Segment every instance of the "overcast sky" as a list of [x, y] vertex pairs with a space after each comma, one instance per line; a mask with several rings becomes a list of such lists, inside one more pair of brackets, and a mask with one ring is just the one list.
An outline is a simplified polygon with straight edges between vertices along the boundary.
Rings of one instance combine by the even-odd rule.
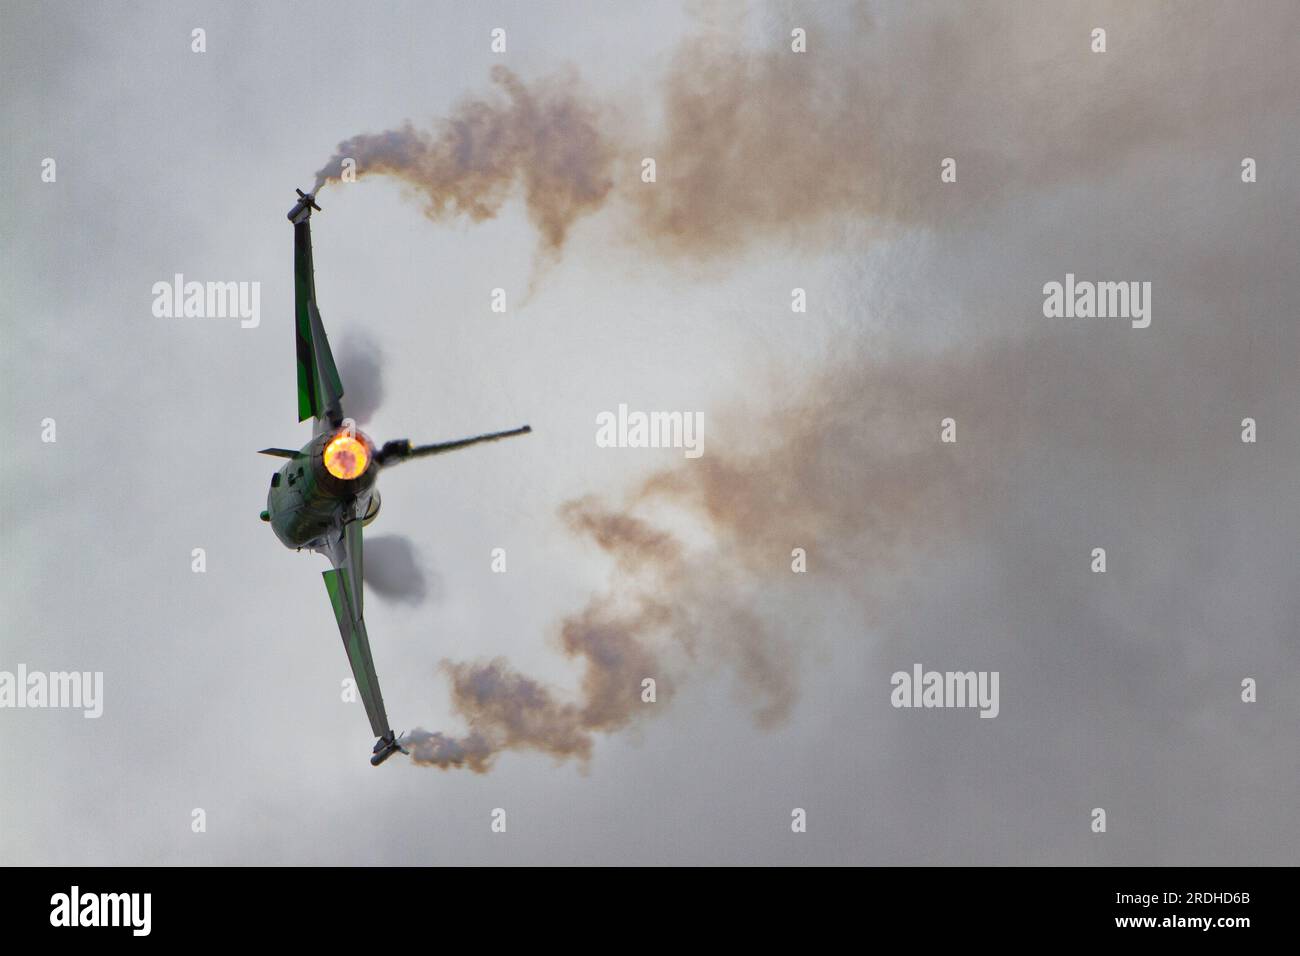
[[[1300, 472], [1299, 247], [1300, 11], [1291, 3], [1038, 5], [614, 4], [569, 0], [552, 4], [137, 4], [7, 3], [0, 15], [0, 195], [4, 544], [0, 669], [103, 671], [105, 713], [0, 709], [0, 861], [32, 864], [922, 863], [1293, 864], [1298, 861]], [[607, 734], [586, 762], [508, 748], [486, 774], [366, 761], [372, 741], [360, 704], [340, 700], [347, 667], [315, 555], [287, 552], [258, 518], [275, 463], [256, 449], [305, 444], [310, 430], [295, 422], [291, 202], [343, 139], [411, 123], [430, 130], [469, 97], [491, 97], [498, 64], [532, 84], [567, 83], [610, 139], [610, 190], [549, 253], [517, 183], [493, 218], [422, 216], [420, 200], [385, 176], [325, 187], [313, 225], [319, 304], [345, 379], [381, 364], [383, 403], [364, 427], [377, 440], [435, 441], [531, 423], [534, 435], [405, 466], [382, 477], [383, 509], [367, 540], [401, 533], [415, 545], [423, 601], [366, 600], [371, 646], [394, 728], [465, 733], [441, 662], [505, 659], [564, 701], [584, 701], [584, 664], [561, 649], [563, 626], [585, 610], [660, 602], [683, 627], [651, 635], [664, 693]], [[647, 581], [564, 519], [572, 500], [595, 501], [670, 535], [690, 558]], [[891, 673], [925, 669], [1000, 672], [1000, 714], [891, 708]], [[704, 412], [704, 452], [596, 447], [595, 415], [618, 407]], [[1043, 316], [1043, 284], [1078, 278], [1152, 283], [1152, 323]], [[179, 273], [192, 280], [260, 282], [261, 320], [154, 317], [152, 285]], [[641, 157], [657, 159], [659, 183], [641, 183]], [[790, 572], [791, 549], [808, 550], [808, 573]], [[792, 29], [807, 29], [807, 53], [790, 51]], [[1093, 548], [1107, 549], [1107, 573], [1091, 573]], [[957, 421], [956, 445], [939, 442], [945, 417]], [[807, 313], [790, 311], [794, 287], [808, 291]], [[490, 831], [493, 808], [507, 810], [507, 833]], [[944, 158], [956, 158], [957, 182], [939, 181]], [[492, 573], [492, 549], [506, 549], [508, 572]], [[507, 289], [508, 312], [489, 309], [496, 287]]]

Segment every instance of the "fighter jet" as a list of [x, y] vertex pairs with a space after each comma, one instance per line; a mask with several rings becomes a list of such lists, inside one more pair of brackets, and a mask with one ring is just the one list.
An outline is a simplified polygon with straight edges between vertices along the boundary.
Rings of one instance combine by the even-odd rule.
[[266, 509], [260, 515], [287, 548], [319, 552], [328, 558], [333, 568], [322, 573], [353, 674], [376, 740], [370, 761], [376, 767], [397, 751], [406, 752], [388, 722], [363, 618], [363, 562], [362, 531], [379, 513], [381, 501], [376, 482], [380, 472], [406, 460], [436, 455], [477, 444], [529, 433], [529, 426], [447, 442], [415, 446], [405, 439], [390, 441], [378, 447], [343, 414], [344, 391], [316, 302], [310, 226], [312, 211], [321, 211], [312, 194], [296, 190], [299, 199], [287, 215], [294, 228], [295, 322], [299, 422], [312, 418], [312, 439], [300, 449], [266, 448], [259, 453], [286, 459], [286, 463], [272, 476]]

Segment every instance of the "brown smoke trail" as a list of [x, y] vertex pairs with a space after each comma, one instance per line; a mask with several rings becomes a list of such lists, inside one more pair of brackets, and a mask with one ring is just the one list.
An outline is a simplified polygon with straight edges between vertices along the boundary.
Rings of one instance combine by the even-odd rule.
[[[747, 49], [737, 40], [738, 23], [707, 27], [680, 46], [661, 81], [662, 129], [639, 128], [625, 118], [644, 111], [603, 101], [567, 73], [526, 83], [503, 65], [492, 68], [493, 91], [466, 99], [448, 116], [424, 130], [412, 124], [346, 139], [316, 175], [317, 187], [339, 178], [343, 159], [355, 159], [358, 176], [388, 175], [406, 186], [432, 220], [491, 220], [519, 191], [547, 258], [558, 256], [578, 220], [616, 204], [623, 238], [671, 259], [724, 257], [773, 238], [825, 248], [851, 227], [857, 237], [885, 234], [903, 224], [952, 229], [989, 204], [1023, 196], [1027, 190], [1110, 172], [1152, 145], [1209, 143], [1261, 101], [1287, 95], [1288, 38], [1278, 34], [1276, 50], [1242, 51], [1214, 46], [1228, 12], [1184, 5], [1170, 21], [1163, 9], [1058, 10], [1010, 3], [990, 5], [977, 15], [941, 5], [909, 4], [906, 16], [883, 10], [877, 19], [858, 14], [850, 29], [810, 19], [808, 53], [791, 53], [783, 29], [770, 49]], [[1139, 55], [1101, 59], [1080, 40], [1104, 11]], [[1169, 61], [1208, 65], [1195, 111], [1188, 110], [1186, 76], [1166, 69]], [[940, 162], [956, 153], [959, 188], [939, 188]], [[657, 160], [657, 181], [641, 182], [643, 157]], [[1300, 30], [1300, 12], [1287, 14]]]
[[561, 645], [566, 655], [584, 661], [579, 702], [560, 701], [551, 690], [515, 672], [503, 658], [480, 664], [443, 662], [442, 669], [450, 676], [454, 709], [465, 718], [471, 732], [459, 741], [417, 731], [409, 740], [413, 762], [444, 767], [463, 766], [484, 773], [497, 752], [507, 749], [533, 749], [561, 758], [589, 759], [593, 747], [592, 733], [618, 730], [629, 722], [640, 705], [641, 681], [648, 676], [666, 684], [662, 658], [665, 643], [682, 636], [681, 605], [654, 596], [660, 588], [673, 588], [683, 573], [683, 553], [677, 540], [632, 516], [607, 512], [592, 498], [567, 504], [561, 511], [572, 529], [588, 534], [613, 557], [625, 574], [626, 606], [613, 595], [595, 599], [581, 612], [565, 619], [560, 628]]
[[[715, 440], [705, 457], [650, 474], [615, 507], [591, 495], [565, 504], [560, 511], [570, 529], [598, 545], [619, 569], [611, 589], [559, 623], [560, 647], [583, 668], [578, 693], [570, 699], [513, 670], [505, 660], [442, 663], [452, 685], [453, 708], [469, 728], [462, 738], [416, 731], [410, 739], [415, 763], [485, 772], [504, 750], [531, 750], [585, 763], [592, 755], [596, 735], [613, 733], [657, 711], [641, 701], [641, 680], [655, 677], [661, 701], [698, 673], [728, 672], [760, 729], [781, 724], [796, 702], [803, 633], [789, 615], [766, 613], [775, 606], [816, 606], [820, 587], [852, 595], [866, 629], [910, 566], [972, 538], [981, 539], [1018, 512], [1020, 496], [1041, 496], [1078, 464], [1105, 462], [1106, 470], [1152, 490], [1157, 501], [1172, 487], [1185, 496], [1233, 484], [1244, 457], [1205, 457], [1200, 450], [1233, 440], [1217, 409], [1238, 403], [1259, 407], [1292, 408], [1298, 396], [1291, 363], [1297, 333], [1288, 330], [1285, 345], [1261, 351], [1230, 328], [1210, 322], [1185, 339], [1167, 341], [1168, 365], [1158, 372], [1140, 349], [1097, 348], [1094, 329], [995, 343], [980, 351], [873, 360], [857, 353], [819, 375], [795, 405], [759, 416], [744, 410], [744, 429], [767, 437], [748, 452]], [[1291, 382], [1284, 395], [1272, 395], [1264, 385], [1245, 398], [1230, 379], [1210, 384], [1182, 369], [1247, 369], [1262, 382]], [[1188, 264], [1184, 279], [1193, 297], [1214, 295], [1220, 279]], [[938, 441], [940, 420], [958, 409], [962, 439], [952, 446]], [[793, 575], [789, 557], [796, 546], [807, 551], [810, 574]], [[684, 517], [707, 541], [693, 546], [673, 530]], [[1145, 380], [1140, 410], [1126, 405], [1138, 380]], [[1278, 235], [1264, 235], [1261, 244], [1271, 248], [1289, 226], [1279, 216]]]
[[546, 250], [559, 251], [574, 220], [602, 205], [611, 189], [611, 147], [598, 127], [597, 109], [584, 98], [572, 79], [554, 78], [528, 87], [510, 70], [499, 66], [491, 70], [499, 95], [467, 100], [433, 131], [417, 130], [411, 123], [382, 133], [358, 135], [340, 144], [335, 156], [316, 173], [316, 188], [339, 178], [343, 158], [356, 159], [358, 176], [385, 175], [398, 179], [418, 197], [428, 218], [438, 221], [462, 215], [477, 223], [495, 217], [520, 183], [530, 219], [539, 230]]
[[[787, 717], [797, 697], [799, 635], [762, 614], [763, 599], [790, 587], [792, 549], [805, 548], [823, 579], [861, 579], [896, 563], [901, 546], [917, 544], [939, 514], [952, 521], [960, 514], [963, 479], [949, 453], [934, 440], [935, 409], [916, 397], [946, 377], [946, 363], [859, 368], [852, 376], [861, 401], [841, 404], [818, 397], [749, 425], [772, 440], [749, 452], [712, 452], [689, 465], [650, 474], [617, 508], [592, 495], [565, 504], [560, 512], [570, 530], [594, 542], [618, 568], [614, 586], [559, 623], [559, 645], [565, 654], [583, 666], [578, 694], [571, 701], [515, 671], [502, 658], [483, 663], [443, 662], [451, 682], [453, 707], [470, 729], [463, 739], [417, 732], [409, 739], [415, 763], [486, 771], [498, 752], [531, 750], [584, 762], [591, 757], [595, 734], [616, 732], [654, 709], [641, 698], [642, 680], [654, 678], [660, 700], [669, 699], [688, 672], [729, 670], [758, 727], [775, 727]], [[674, 515], [707, 532], [708, 544], [693, 547], [671, 530]], [[851, 382], [829, 375], [809, 396], [836, 395]]]
[[[634, 135], [572, 80], [525, 84], [506, 69], [492, 73], [503, 96], [470, 100], [429, 132], [407, 127], [346, 141], [320, 175], [332, 179], [343, 156], [357, 158], [360, 174], [385, 173], [409, 185], [432, 218], [491, 219], [519, 188], [546, 251], [557, 257], [579, 219], [607, 207], [620, 216], [623, 236], [668, 261], [733, 257], [755, 243], [784, 240], [827, 249], [849, 235], [858, 242], [898, 228], [959, 229], [977, 213], [1057, 184], [1085, 182], [1115, 170], [1151, 146], [1205, 150], [1259, 103], [1286, 96], [1287, 39], [1273, 53], [1203, 46], [1225, 32], [1216, 8], [1180, 6], [1179, 29], [1157, 11], [1106, 10], [1113, 38], [1147, 54], [1091, 60], [1085, 41], [1097, 12], [1012, 4], [983, 7], [976, 13], [918, 3], [900, 23], [888, 11], [854, 31], [810, 30], [810, 53], [741, 50], [733, 36], [710, 30], [683, 45], [663, 80], [663, 129]], [[620, 502], [583, 498], [561, 508], [569, 527], [605, 551], [619, 570], [614, 585], [558, 624], [560, 647], [582, 667], [578, 693], [571, 698], [514, 671], [506, 661], [442, 664], [468, 733], [460, 738], [418, 731], [409, 738], [415, 763], [485, 772], [503, 750], [531, 750], [586, 761], [598, 734], [615, 732], [650, 712], [640, 697], [641, 680], [653, 676], [663, 699], [696, 670], [733, 672], [761, 727], [779, 723], [794, 705], [798, 687], [799, 635], [764, 614], [764, 597], [789, 593], [791, 548], [802, 547], [832, 579], [852, 588], [868, 615], [876, 606], [875, 583], [985, 511], [998, 511], [1026, 436], [1063, 435], [1120, 459], [1181, 446], [1168, 427], [1135, 452], [1117, 414], [1099, 428], [1085, 405], [1054, 407], [1056, 394], [1123, 394], [1125, 380], [1112, 364], [1082, 360], [1061, 343], [1007, 341], [974, 353], [843, 362], [799, 385], [792, 406], [748, 413], [767, 444], [748, 450], [715, 440], [705, 458], [648, 477]], [[957, 450], [934, 440], [939, 419], [952, 408], [964, 408], [963, 429], [999, 422]], [[1188, 65], [1204, 62], [1234, 82], [1206, 85], [1189, 110]], [[663, 510], [690, 520], [710, 543], [689, 547]], [[940, 160], [957, 153], [959, 189], [939, 185]], [[658, 182], [640, 182], [642, 156], [658, 159]], [[1187, 368], [1214, 361], [1209, 351], [1188, 357]], [[1174, 401], [1158, 421], [1180, 421]]]

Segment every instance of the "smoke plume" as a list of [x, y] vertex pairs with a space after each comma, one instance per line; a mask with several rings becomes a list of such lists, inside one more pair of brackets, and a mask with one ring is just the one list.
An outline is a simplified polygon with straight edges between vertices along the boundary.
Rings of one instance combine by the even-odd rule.
[[491, 70], [496, 94], [464, 101], [453, 115], [430, 130], [419, 130], [409, 123], [383, 133], [358, 135], [340, 144], [335, 156], [316, 174], [316, 189], [340, 176], [344, 158], [355, 159], [358, 176], [385, 175], [398, 179], [419, 199], [427, 216], [436, 222], [463, 215], [475, 223], [495, 217], [517, 186], [522, 187], [528, 213], [548, 251], [559, 251], [574, 220], [600, 207], [612, 188], [610, 145], [598, 126], [597, 111], [570, 78], [552, 78], [528, 87], [510, 70], [499, 66]]
[[[965, 479], [950, 454], [933, 437], [941, 394], [917, 401], [949, 376], [949, 363], [861, 367], [852, 376], [828, 375], [802, 404], [749, 421], [747, 428], [771, 437], [753, 450], [711, 453], [685, 467], [653, 472], [616, 505], [592, 495], [565, 503], [559, 511], [568, 528], [605, 552], [616, 571], [611, 588], [559, 622], [558, 644], [581, 668], [578, 694], [571, 700], [513, 670], [503, 658], [481, 663], [442, 662], [451, 683], [453, 707], [470, 729], [459, 739], [417, 731], [410, 739], [415, 763], [486, 771], [501, 750], [530, 750], [585, 762], [592, 755], [595, 735], [619, 731], [650, 709], [642, 698], [643, 680], [654, 679], [658, 701], [668, 701], [689, 672], [731, 672], [737, 697], [759, 727], [775, 727], [787, 717], [797, 698], [799, 636], [763, 610], [791, 587], [791, 551], [799, 546], [812, 555], [822, 580], [857, 579], [891, 567], [902, 544], [918, 545], [937, 520], [959, 521]], [[684, 525], [706, 532], [703, 545], [671, 529]], [[857, 402], [836, 402], [848, 390], [858, 391]]]
[[[1087, 46], [1098, 11], [1055, 9], [1006, 3], [972, 14], [940, 4], [909, 4], [906, 11], [867, 16], [856, 7], [851, 30], [809, 15], [809, 52], [792, 53], [787, 30], [773, 28], [771, 49], [746, 48], [738, 37], [744, 14], [708, 22], [676, 52], [661, 79], [658, 129], [627, 119], [648, 112], [644, 105], [605, 102], [569, 72], [528, 82], [503, 65], [491, 69], [492, 91], [463, 100], [450, 115], [424, 128], [411, 124], [345, 139], [316, 175], [317, 188], [340, 178], [345, 158], [355, 160], [357, 177], [388, 176], [402, 183], [434, 221], [492, 219], [519, 193], [546, 255], [559, 255], [577, 221], [617, 203], [624, 240], [670, 258], [725, 257], [772, 238], [822, 247], [841, 238], [847, 226], [871, 236], [890, 233], [902, 224], [954, 229], [973, 213], [1031, 190], [1113, 171], [1152, 145], [1210, 145], [1259, 103], [1288, 95], [1287, 61], [1294, 31], [1280, 29], [1267, 39], [1271, 49], [1225, 47], [1217, 39], [1230, 29], [1231, 12], [1204, 6], [1170, 19], [1165, 9], [1113, 5], [1107, 10], [1133, 54], [1104, 60]], [[1205, 67], [1193, 98], [1169, 62]], [[959, 189], [939, 189], [940, 162], [956, 153]], [[646, 157], [656, 160], [655, 182], [641, 179]], [[1300, 9], [1283, 14], [1299, 30]]]
[[[1263, 105], [1290, 102], [1288, 64], [1299, 30], [1273, 32], [1269, 50], [1213, 43], [1231, 33], [1221, 8], [1182, 5], [1174, 16], [1115, 5], [1105, 13], [1009, 4], [971, 10], [909, 4], [907, 16], [858, 17], [852, 30], [809, 29], [809, 53], [792, 54], [784, 27], [772, 50], [744, 50], [732, 31], [706, 28], [674, 55], [661, 82], [662, 126], [634, 131], [625, 111], [600, 102], [570, 77], [527, 84], [503, 67], [492, 71], [498, 94], [469, 100], [428, 131], [411, 126], [347, 140], [321, 171], [321, 182], [336, 178], [343, 158], [354, 157], [359, 175], [386, 174], [405, 183], [431, 218], [491, 219], [520, 191], [545, 253], [557, 260], [579, 220], [607, 208], [628, 241], [675, 265], [688, 260], [730, 261], [755, 245], [779, 242], [827, 249], [911, 230], [923, 235], [964, 234], [969, 245], [989, 241], [971, 226], [1064, 187], [1086, 190], [1159, 149], [1180, 157], [1210, 153]], [[607, 553], [615, 569], [612, 586], [557, 624], [558, 645], [580, 668], [578, 692], [569, 696], [520, 674], [504, 660], [442, 663], [467, 733], [459, 737], [416, 731], [408, 739], [415, 763], [485, 772], [503, 750], [530, 750], [585, 762], [600, 735], [621, 730], [646, 713], [641, 682], [653, 677], [661, 700], [674, 695], [689, 672], [727, 672], [759, 726], [779, 725], [796, 703], [800, 665], [799, 629], [769, 612], [803, 577], [790, 574], [792, 548], [806, 549], [823, 585], [850, 591], [866, 622], [874, 618], [898, 573], [977, 526], [988, 532], [1015, 514], [1016, 495], [1038, 490], [1017, 471], [1068, 482], [1057, 463], [1084, 452], [1137, 482], [1163, 478], [1202, 490], [1228, 465], [1186, 475], [1187, 449], [1206, 446], [1213, 414], [1191, 421], [1182, 413], [1190, 401], [1227, 401], [1229, 383], [1201, 380], [1196, 398], [1178, 377], [1149, 379], [1150, 353], [1097, 348], [1094, 329], [1024, 337], [993, 336], [977, 347], [947, 354], [923, 348], [880, 355], [853, 341], [818, 375], [771, 391], [795, 395], [785, 406], [735, 409], [765, 440], [758, 446], [714, 439], [708, 456], [649, 476], [616, 501], [589, 496], [561, 507], [566, 526]], [[1211, 325], [1197, 340], [1165, 340], [1167, 368], [1277, 366], [1276, 354], [1258, 353]], [[1146, 267], [1189, 301], [1224, 301], [1223, 273], [1153, 248]], [[1131, 55], [1102, 59], [1087, 48], [1094, 19], [1104, 19]], [[1021, 310], [1038, 308], [1037, 288], [1049, 275], [1034, 273], [1018, 286], [998, 287]], [[1151, 425], [1133, 424], [1120, 400], [1138, 378]], [[937, 442], [938, 422], [961, 408], [962, 443]], [[987, 305], [965, 307], [960, 318], [977, 327], [999, 327]], [[1288, 240], [1260, 241], [1265, 266]], [[940, 182], [941, 162], [956, 157], [956, 182]], [[656, 182], [641, 181], [643, 157], [656, 158]], [[1281, 16], [1300, 28], [1300, 10], [1283, 8]], [[1170, 227], [1169, 249], [1185, 239]]]

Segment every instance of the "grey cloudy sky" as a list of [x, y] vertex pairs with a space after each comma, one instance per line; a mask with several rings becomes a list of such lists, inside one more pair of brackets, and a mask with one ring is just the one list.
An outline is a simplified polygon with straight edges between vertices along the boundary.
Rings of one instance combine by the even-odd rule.
[[[16, 863], [1010, 863], [1296, 863], [1299, 495], [1296, 151], [1300, 143], [1300, 11], [1292, 4], [989, 4], [967, 13], [950, 4], [551, 4], [6, 5], [0, 14], [3, 408], [7, 429], [0, 669], [104, 671], [105, 714], [0, 709], [0, 861]], [[487, 774], [365, 762], [371, 741], [360, 706], [339, 700], [346, 665], [314, 555], [287, 553], [257, 518], [274, 464], [255, 449], [306, 441], [293, 409], [291, 233], [283, 212], [342, 139], [411, 122], [426, 127], [489, 89], [498, 63], [532, 84], [567, 76], [613, 141], [610, 200], [576, 221], [558, 258], [539, 257], [539, 235], [517, 190], [494, 219], [433, 221], [390, 179], [326, 187], [314, 231], [318, 297], [335, 349], [383, 363], [383, 399], [367, 430], [427, 442], [531, 422], [534, 436], [400, 468], [383, 478], [384, 511], [368, 533], [409, 537], [427, 583], [423, 602], [367, 601], [374, 657], [394, 727], [464, 732], [439, 662], [505, 658], [567, 700], [582, 699], [583, 666], [560, 650], [561, 623], [595, 603], [645, 600], [644, 583], [563, 520], [564, 503], [587, 495], [673, 534], [690, 558], [651, 586], [695, 640], [661, 649], [668, 700], [597, 743], [587, 765], [525, 750], [503, 752]], [[918, 663], [937, 670], [999, 670], [1000, 716], [891, 708], [889, 675]], [[618, 407], [705, 411], [705, 454], [595, 447], [595, 414]], [[1152, 323], [1043, 317], [1042, 286], [1065, 277], [1152, 282]], [[179, 272], [192, 279], [261, 282], [261, 321], [154, 318], [150, 286]], [[656, 156], [661, 181], [641, 191], [640, 156]], [[957, 419], [957, 445], [938, 443], [940, 418]], [[792, 547], [809, 550], [809, 573], [789, 573]], [[791, 28], [808, 29], [808, 53], [789, 53]], [[489, 311], [492, 288], [510, 291], [509, 313]], [[808, 313], [790, 313], [791, 288], [808, 289]], [[508, 834], [489, 832], [492, 808], [508, 810]], [[1108, 833], [1090, 833], [1091, 808], [1107, 809]], [[939, 163], [955, 156], [958, 182], [940, 184]], [[790, 833], [793, 807], [808, 810], [808, 833]], [[1258, 703], [1240, 701], [1242, 678], [1259, 680]], [[507, 53], [489, 51], [491, 28], [507, 29]], [[1107, 574], [1088, 571], [1096, 546], [1108, 549]], [[508, 550], [508, 573], [490, 573], [494, 547]], [[1245, 416], [1259, 421], [1258, 443], [1239, 440]], [[1258, 183], [1241, 182], [1242, 157], [1258, 161]], [[42, 158], [57, 159], [57, 183], [40, 182]], [[1096, 26], [1107, 28], [1107, 53], [1088, 50]], [[192, 28], [207, 30], [207, 53], [190, 52]], [[206, 549], [207, 573], [190, 572], [194, 547]], [[57, 443], [40, 442], [44, 418], [57, 420]], [[195, 807], [207, 811], [207, 833], [190, 832]]]

